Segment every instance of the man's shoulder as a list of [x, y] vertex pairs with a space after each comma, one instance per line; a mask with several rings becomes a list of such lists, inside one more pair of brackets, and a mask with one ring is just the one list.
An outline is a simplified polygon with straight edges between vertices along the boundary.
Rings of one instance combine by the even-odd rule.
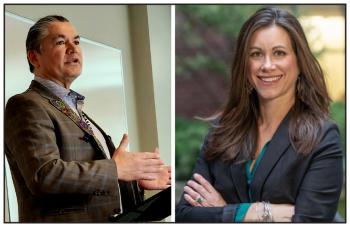
[[28, 89], [22, 93], [18, 94], [15, 95], [10, 98], [9, 99], [6, 104], [5, 111], [7, 112], [14, 109], [17, 110], [23, 110], [23, 108], [28, 108], [43, 107], [48, 100], [47, 100], [41, 95], [36, 91], [31, 89]]
[[16, 103], [20, 102], [20, 103], [33, 101], [36, 102], [40, 102], [44, 99], [43, 98], [39, 93], [34, 90], [30, 89], [28, 89], [22, 93], [14, 95], [15, 96], [10, 97], [7, 103], [7, 104], [12, 103]]

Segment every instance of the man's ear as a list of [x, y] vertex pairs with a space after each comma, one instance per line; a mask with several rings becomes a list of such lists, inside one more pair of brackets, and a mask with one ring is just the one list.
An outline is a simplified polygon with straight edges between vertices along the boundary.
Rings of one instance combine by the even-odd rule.
[[38, 58], [38, 54], [39, 54], [38, 52], [34, 50], [30, 50], [29, 52], [28, 50], [27, 57], [29, 61], [34, 67], [35, 68], [39, 68], [40, 66], [40, 64]]

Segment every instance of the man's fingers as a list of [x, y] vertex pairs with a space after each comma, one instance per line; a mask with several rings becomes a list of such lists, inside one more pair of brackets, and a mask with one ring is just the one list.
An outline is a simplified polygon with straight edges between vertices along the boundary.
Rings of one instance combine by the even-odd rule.
[[140, 174], [139, 180], [153, 180], [157, 179], [157, 174], [149, 173], [142, 173], [144, 174]]
[[158, 173], [162, 172], [162, 167], [152, 166], [145, 166], [142, 170], [142, 172], [147, 173], [154, 173], [158, 174]]
[[128, 136], [127, 134], [123, 134], [123, 136], [117, 149], [120, 151], [124, 152], [126, 149], [128, 145]]
[[142, 154], [142, 157], [145, 159], [160, 159], [160, 155], [158, 151], [158, 153], [156, 152], [142, 152], [139, 154]]
[[158, 159], [149, 159], [147, 160], [142, 160], [144, 166], [153, 166], [162, 167], [163, 169], [164, 162], [162, 160]]
[[156, 147], [153, 152], [157, 154], [160, 154], [159, 150], [160, 149]]

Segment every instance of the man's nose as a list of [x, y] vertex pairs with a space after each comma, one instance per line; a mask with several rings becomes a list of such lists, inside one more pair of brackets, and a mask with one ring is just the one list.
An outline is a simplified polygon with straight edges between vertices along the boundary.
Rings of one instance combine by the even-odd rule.
[[75, 44], [71, 42], [68, 42], [66, 43], [67, 47], [66, 52], [69, 54], [78, 52], [78, 48], [76, 44], [75, 46]]

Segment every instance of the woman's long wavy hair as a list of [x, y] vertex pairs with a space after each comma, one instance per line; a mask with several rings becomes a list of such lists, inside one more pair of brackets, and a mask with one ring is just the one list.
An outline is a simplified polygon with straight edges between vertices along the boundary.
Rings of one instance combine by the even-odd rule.
[[297, 19], [287, 11], [277, 8], [264, 8], [259, 10], [251, 17], [247, 20], [241, 29], [237, 42], [232, 65], [231, 78], [231, 84], [229, 98], [223, 110], [219, 115], [217, 122], [213, 124], [213, 128], [208, 138], [207, 148], [205, 153], [207, 160], [219, 158], [226, 162], [240, 163], [250, 159], [254, 156], [257, 146], [258, 132], [259, 102], [257, 94], [255, 90], [251, 91], [251, 86], [248, 79], [248, 61], [249, 45], [252, 35], [259, 29], [274, 25], [280, 26], [288, 32], [297, 60], [300, 71], [299, 78], [296, 85], [295, 102], [290, 111], [289, 131], [290, 139], [295, 150], [300, 154], [308, 155], [318, 142], [323, 122], [328, 118], [330, 99], [326, 87], [324, 76], [321, 67], [309, 48], [307, 40], [303, 30]]

